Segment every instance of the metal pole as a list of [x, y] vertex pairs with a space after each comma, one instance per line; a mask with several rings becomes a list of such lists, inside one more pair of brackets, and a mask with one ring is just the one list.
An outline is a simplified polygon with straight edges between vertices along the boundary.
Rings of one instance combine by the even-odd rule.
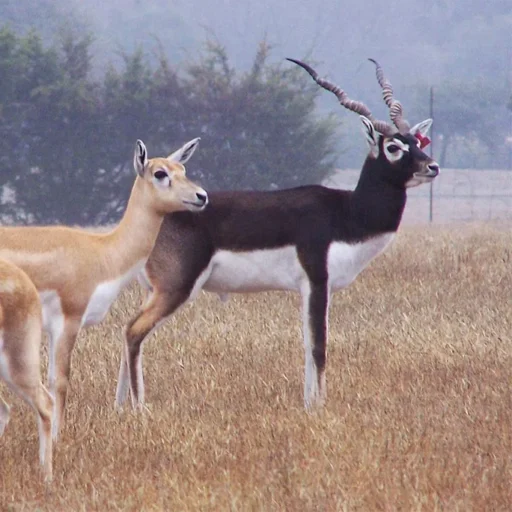
[[[432, 223], [433, 221], [433, 180], [430, 184], [429, 197], [429, 222]], [[431, 85], [430, 92], [430, 118], [434, 120], [434, 89]], [[434, 135], [434, 122], [431, 131], [430, 156], [433, 157]]]

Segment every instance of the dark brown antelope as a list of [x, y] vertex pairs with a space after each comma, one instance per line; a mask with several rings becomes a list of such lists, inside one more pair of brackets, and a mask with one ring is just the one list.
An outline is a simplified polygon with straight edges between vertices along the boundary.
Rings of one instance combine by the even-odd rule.
[[406, 202], [406, 188], [432, 181], [439, 173], [439, 165], [421, 150], [432, 121], [428, 119], [411, 128], [403, 116], [401, 104], [393, 98], [393, 90], [376, 62], [378, 80], [394, 126], [374, 119], [370, 111], [363, 103], [350, 100], [343, 90], [319, 76], [311, 67], [299, 61], [288, 59], [305, 69], [319, 85], [335, 95], [343, 107], [360, 114], [364, 130], [370, 149], [354, 191], [336, 190], [316, 185], [277, 191], [228, 191], [211, 193], [209, 206], [199, 214], [183, 212], [166, 215], [153, 251], [145, 267], [144, 280], [151, 292], [141, 311], [127, 326], [125, 348], [122, 353], [116, 401], [119, 406], [127, 399], [129, 383], [134, 408], [144, 403], [141, 343], [155, 327], [187, 301], [193, 299], [201, 289], [221, 295], [276, 290], [292, 290], [301, 293], [303, 308], [303, 330], [305, 349], [305, 378], [304, 399], [306, 408], [323, 404], [326, 395], [325, 374], [329, 298], [332, 292], [348, 286], [373, 258], [387, 247], [398, 229]]

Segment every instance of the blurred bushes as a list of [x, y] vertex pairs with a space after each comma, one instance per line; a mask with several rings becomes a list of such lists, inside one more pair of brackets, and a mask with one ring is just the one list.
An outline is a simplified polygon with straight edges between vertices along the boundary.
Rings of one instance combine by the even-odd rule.
[[250, 70], [242, 73], [231, 67], [225, 51], [219, 44], [208, 43], [197, 61], [188, 63], [180, 74], [163, 55], [155, 66], [150, 64], [142, 49], [124, 56], [124, 64], [119, 68], [110, 67], [102, 77], [92, 76], [91, 38], [64, 35], [57, 47], [44, 47], [37, 33], [19, 36], [6, 26], [0, 32], [0, 184], [2, 188], [2, 217], [4, 222], [35, 223], [98, 224], [117, 220], [124, 208], [134, 177], [131, 165], [133, 148], [136, 138], [144, 139], [151, 156], [166, 155], [191, 138], [201, 136], [201, 147], [188, 164], [189, 175], [209, 189], [287, 187], [320, 181], [332, 167], [336, 122], [332, 117], [316, 118], [315, 99], [319, 91], [307, 75], [288, 63], [273, 64], [269, 62], [270, 48], [264, 43], [260, 44]]

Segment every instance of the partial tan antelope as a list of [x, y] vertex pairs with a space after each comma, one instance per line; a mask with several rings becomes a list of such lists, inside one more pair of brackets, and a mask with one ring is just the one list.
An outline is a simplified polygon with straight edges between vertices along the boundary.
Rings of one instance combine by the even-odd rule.
[[[36, 411], [39, 434], [39, 456], [46, 481], [52, 479], [52, 421], [53, 399], [41, 382], [40, 359], [40, 349], [42, 334], [42, 324], [41, 305], [38, 293], [33, 283], [25, 273], [13, 264], [0, 260], [0, 378], [7, 383], [8, 387], [28, 403]], [[2, 435], [9, 419], [9, 406], [0, 396], [0, 435]]]
[[304, 402], [307, 408], [324, 403], [328, 308], [331, 292], [347, 287], [370, 262], [387, 247], [399, 227], [406, 202], [406, 188], [430, 182], [437, 176], [440, 167], [421, 149], [428, 141], [425, 135], [432, 124], [430, 119], [411, 127], [403, 117], [401, 104], [393, 98], [393, 91], [377, 63], [377, 77], [394, 126], [375, 119], [363, 103], [349, 99], [345, 92], [327, 80], [321, 79], [311, 67], [298, 61], [292, 61], [305, 69], [319, 85], [333, 93], [343, 107], [360, 114], [369, 148], [355, 191], [335, 190], [319, 186], [309, 186], [277, 191], [228, 191], [211, 193], [209, 207], [202, 214], [177, 213], [166, 216], [154, 249], [145, 268], [146, 282], [152, 292], [139, 314], [129, 323], [126, 333], [126, 346], [122, 355], [117, 392], [117, 404], [123, 403], [127, 397], [129, 383], [133, 405], [137, 406], [144, 401], [141, 343], [156, 325], [203, 289], [220, 294], [256, 292], [267, 290], [294, 290], [302, 295], [305, 368]]
[[184, 164], [196, 149], [199, 139], [193, 139], [166, 158], [148, 159], [146, 147], [142, 141], [137, 141], [134, 157], [134, 165], [137, 175], [124, 215], [118, 226], [109, 233], [99, 233], [59, 226], [45, 227], [0, 227], [0, 257], [16, 264], [26, 272], [37, 288], [42, 302], [43, 328], [49, 335], [49, 388], [55, 397], [55, 412], [53, 420], [53, 436], [56, 437], [63, 421], [70, 372], [71, 354], [80, 328], [101, 322], [118, 294], [144, 267], [153, 247], [165, 214], [185, 210], [198, 213], [207, 205], [208, 197], [204, 190], [186, 178]]

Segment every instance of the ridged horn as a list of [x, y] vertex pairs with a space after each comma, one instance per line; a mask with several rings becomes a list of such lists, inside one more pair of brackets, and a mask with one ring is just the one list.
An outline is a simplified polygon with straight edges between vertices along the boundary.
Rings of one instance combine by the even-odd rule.
[[393, 90], [390, 82], [385, 77], [381, 66], [375, 59], [369, 58], [370, 61], [373, 62], [376, 67], [376, 74], [377, 80], [382, 90], [383, 99], [388, 107], [390, 118], [401, 134], [409, 133], [410, 126], [406, 119], [403, 116], [403, 108], [400, 102], [393, 97]]
[[392, 126], [385, 122], [384, 121], [376, 120], [371, 113], [370, 109], [362, 102], [350, 99], [343, 89], [324, 78], [320, 78], [317, 72], [310, 66], [298, 60], [290, 58], [286, 59], [296, 64], [306, 70], [316, 83], [325, 89], [331, 92], [335, 95], [342, 106], [350, 110], [366, 117], [371, 121], [377, 131], [390, 137], [395, 131]]

